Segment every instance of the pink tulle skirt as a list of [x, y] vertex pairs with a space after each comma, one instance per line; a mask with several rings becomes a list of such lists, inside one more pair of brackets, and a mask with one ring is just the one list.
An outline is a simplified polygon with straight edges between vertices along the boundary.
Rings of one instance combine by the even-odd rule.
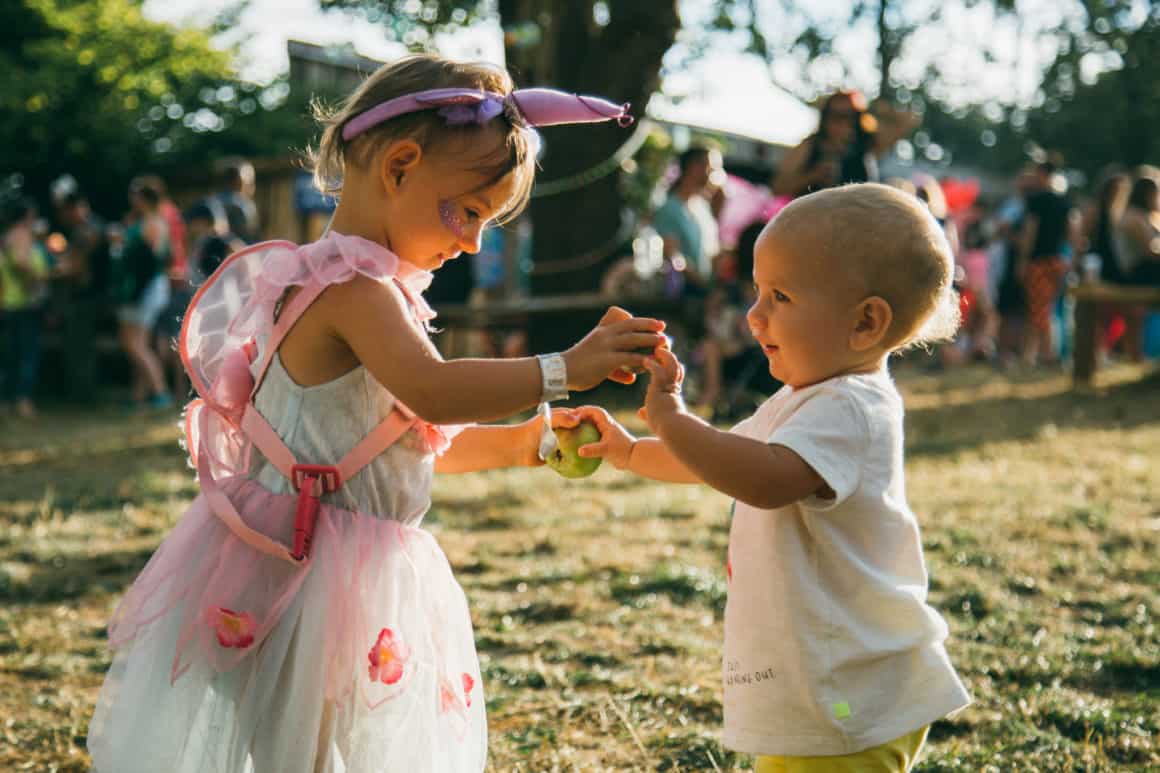
[[[236, 539], [199, 496], [159, 548], [119, 605], [108, 628], [115, 655], [90, 726], [88, 745], [97, 773], [267, 773], [350, 773], [482, 771], [486, 761], [486, 724], [481, 680], [466, 600], [439, 545], [425, 530], [327, 505], [321, 507], [310, 562], [302, 567], [258, 552]], [[238, 477], [220, 482], [248, 526], [289, 543], [296, 497], [273, 494], [250, 479]]]

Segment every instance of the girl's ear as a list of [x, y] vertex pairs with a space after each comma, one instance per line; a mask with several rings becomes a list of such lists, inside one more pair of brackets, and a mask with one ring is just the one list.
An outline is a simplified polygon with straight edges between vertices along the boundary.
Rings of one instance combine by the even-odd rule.
[[890, 304], [880, 296], [871, 296], [861, 301], [856, 308], [855, 323], [850, 335], [850, 348], [855, 351], [867, 351], [882, 342], [885, 338], [893, 319], [893, 313]]
[[405, 182], [407, 175], [414, 171], [422, 158], [422, 147], [412, 139], [403, 139], [392, 142], [380, 155], [380, 180], [384, 188], [388, 193], [397, 192]]

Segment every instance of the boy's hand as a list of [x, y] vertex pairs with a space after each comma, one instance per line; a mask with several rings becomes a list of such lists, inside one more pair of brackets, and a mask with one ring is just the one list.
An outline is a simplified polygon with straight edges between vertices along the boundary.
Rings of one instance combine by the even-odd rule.
[[656, 433], [658, 423], [662, 423], [667, 416], [686, 411], [681, 392], [685, 370], [670, 349], [657, 349], [654, 356], [647, 359], [644, 365], [651, 375], [641, 416]]
[[[521, 466], [540, 466], [544, 464], [538, 454], [543, 422], [538, 412], [537, 415], [519, 425], [521, 439], [518, 445], [516, 465]], [[580, 423], [582, 417], [578, 410], [567, 408], [555, 408], [552, 412], [552, 427], [574, 427]]]
[[575, 409], [579, 421], [585, 419], [594, 423], [601, 435], [600, 441], [582, 446], [577, 451], [578, 455], [585, 458], [601, 457], [606, 459], [618, 469], [623, 470], [627, 468], [633, 445], [637, 440], [626, 429], [612, 418], [604, 409], [594, 406], [582, 406]]

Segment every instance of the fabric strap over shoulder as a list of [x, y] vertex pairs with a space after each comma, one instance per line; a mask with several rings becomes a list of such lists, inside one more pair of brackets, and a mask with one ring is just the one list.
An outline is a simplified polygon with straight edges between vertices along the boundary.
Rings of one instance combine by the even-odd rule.
[[[202, 397], [188, 405], [184, 414], [185, 444], [211, 508], [239, 539], [257, 550], [296, 563], [307, 562], [319, 496], [339, 488], [407, 432], [416, 429], [430, 452], [443, 453], [455, 428], [444, 430], [424, 422], [397, 400], [391, 413], [341, 460], [298, 460], [252, 403], [275, 353], [296, 322], [329, 285], [346, 282], [360, 274], [381, 281], [394, 281], [408, 301], [417, 325], [425, 325], [434, 315], [421, 296], [432, 276], [405, 262], [378, 244], [356, 237], [332, 233], [320, 241], [300, 247], [285, 241], [260, 242], [230, 256], [195, 294], [183, 321], [178, 348], [192, 385]], [[295, 543], [291, 548], [247, 526], [216, 481], [221, 477], [248, 473], [254, 446], [299, 491], [299, 506], [295, 518]]]

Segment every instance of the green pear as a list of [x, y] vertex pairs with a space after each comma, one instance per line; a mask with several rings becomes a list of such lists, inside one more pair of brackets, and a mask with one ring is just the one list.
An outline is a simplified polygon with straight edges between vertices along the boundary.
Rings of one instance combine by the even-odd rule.
[[598, 428], [590, 421], [584, 420], [574, 427], [557, 427], [553, 429], [557, 442], [557, 447], [544, 462], [560, 475], [567, 478], [582, 478], [593, 474], [600, 466], [602, 461], [600, 457], [581, 457], [578, 453], [579, 448], [588, 444], [598, 442], [601, 438]]

